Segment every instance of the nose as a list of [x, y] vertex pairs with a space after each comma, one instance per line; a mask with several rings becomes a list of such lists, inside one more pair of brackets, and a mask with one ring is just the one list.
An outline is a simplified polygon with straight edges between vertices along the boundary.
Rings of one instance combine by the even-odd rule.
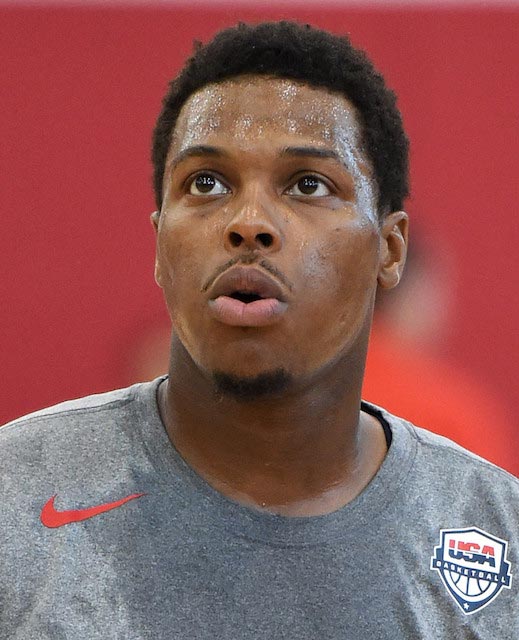
[[247, 203], [241, 206], [225, 229], [225, 246], [231, 253], [235, 249], [253, 251], [257, 250], [270, 253], [278, 251], [282, 245], [282, 233], [269, 213], [272, 203], [268, 205], [264, 202], [260, 202], [258, 197], [249, 198]]

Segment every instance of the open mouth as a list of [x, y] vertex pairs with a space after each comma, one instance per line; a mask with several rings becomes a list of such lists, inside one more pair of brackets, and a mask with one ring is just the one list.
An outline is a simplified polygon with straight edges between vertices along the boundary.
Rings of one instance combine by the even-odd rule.
[[275, 299], [283, 301], [284, 297], [284, 292], [282, 287], [278, 281], [269, 274], [263, 271], [253, 267], [232, 267], [217, 278], [209, 291], [210, 298], [214, 300], [221, 296], [249, 305], [255, 302], [259, 302], [268, 299]]
[[238, 300], [246, 304], [260, 300], [264, 298], [258, 294], [252, 292], [242, 291], [236, 291], [228, 295], [228, 297]]
[[218, 277], [209, 291], [210, 298], [208, 302], [213, 318], [220, 322], [231, 326], [250, 327], [258, 327], [270, 325], [278, 321], [286, 311], [288, 304], [284, 299], [284, 290], [278, 281], [270, 275], [254, 267], [233, 267]]

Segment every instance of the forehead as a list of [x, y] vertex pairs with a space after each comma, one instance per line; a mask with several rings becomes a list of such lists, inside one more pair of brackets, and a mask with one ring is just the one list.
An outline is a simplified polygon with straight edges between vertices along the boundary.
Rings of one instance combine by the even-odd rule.
[[213, 136], [227, 136], [236, 140], [265, 136], [272, 133], [303, 137], [310, 142], [331, 145], [347, 140], [349, 145], [359, 146], [360, 132], [356, 110], [344, 96], [291, 80], [267, 77], [245, 76], [217, 84], [207, 85], [189, 98], [182, 108], [173, 133], [172, 145], [178, 152], [191, 145], [206, 142]]

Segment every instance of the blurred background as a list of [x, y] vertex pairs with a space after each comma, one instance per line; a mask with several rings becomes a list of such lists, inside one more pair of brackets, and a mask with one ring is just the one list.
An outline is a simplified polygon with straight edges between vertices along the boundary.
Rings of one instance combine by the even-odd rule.
[[0, 120], [0, 201], [2, 217], [0, 263], [1, 347], [0, 424], [48, 404], [145, 380], [165, 370], [169, 337], [168, 322], [160, 292], [153, 280], [154, 238], [148, 216], [154, 208], [149, 157], [150, 134], [168, 83], [191, 51], [193, 39], [206, 41], [219, 29], [240, 21], [291, 18], [350, 35], [355, 44], [366, 49], [397, 95], [411, 143], [412, 197], [408, 202], [413, 248], [408, 271], [400, 289], [379, 299], [364, 397], [452, 438], [519, 475], [519, 425], [516, 417], [519, 307], [517, 263], [519, 188], [519, 2], [496, 5], [459, 4], [311, 2], [292, 4], [191, 2], [30, 3], [0, 2], [0, 64], [2, 116]]

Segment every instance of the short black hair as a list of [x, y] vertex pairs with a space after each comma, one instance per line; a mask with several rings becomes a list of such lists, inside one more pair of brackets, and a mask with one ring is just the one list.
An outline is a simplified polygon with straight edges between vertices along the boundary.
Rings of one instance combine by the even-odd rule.
[[396, 96], [388, 87], [364, 52], [354, 47], [346, 36], [338, 36], [317, 28], [288, 21], [279, 21], [251, 25], [242, 23], [219, 32], [208, 44], [195, 43], [195, 51], [179, 74], [171, 83], [153, 133], [152, 160], [154, 169], [153, 182], [157, 207], [161, 209], [164, 170], [173, 130], [182, 107], [191, 95], [205, 86], [243, 75], [261, 75], [293, 80], [344, 95], [356, 108], [359, 114], [364, 147], [372, 163], [378, 188], [378, 208], [380, 216], [403, 208], [403, 202], [408, 193], [408, 140], [403, 128], [402, 118], [396, 106]]

